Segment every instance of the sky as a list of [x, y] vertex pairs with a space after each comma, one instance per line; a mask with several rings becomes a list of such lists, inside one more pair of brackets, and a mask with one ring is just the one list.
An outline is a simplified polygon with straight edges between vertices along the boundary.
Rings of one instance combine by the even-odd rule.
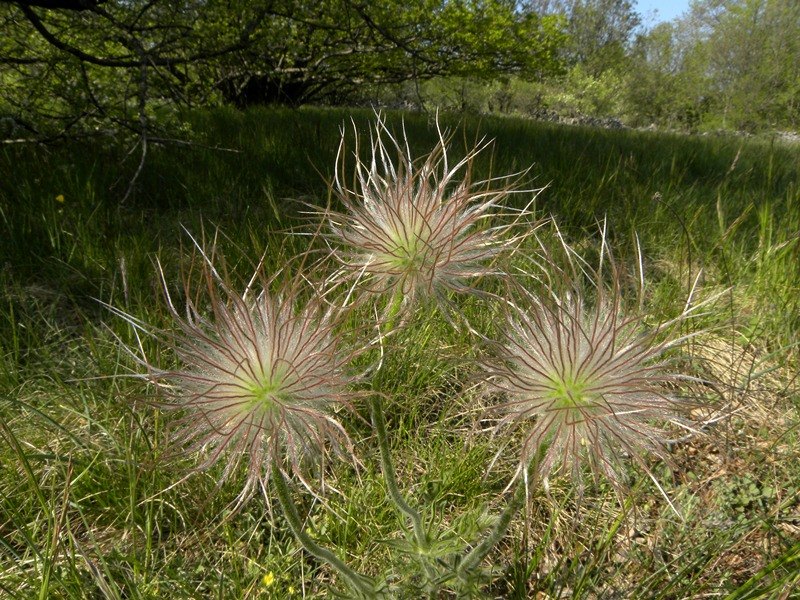
[[[661, 22], [671, 20], [678, 16], [687, 10], [689, 6], [690, 0], [638, 0], [637, 5], [637, 10], [642, 16], [643, 25], [649, 26]], [[653, 12], [657, 10], [657, 13]]]

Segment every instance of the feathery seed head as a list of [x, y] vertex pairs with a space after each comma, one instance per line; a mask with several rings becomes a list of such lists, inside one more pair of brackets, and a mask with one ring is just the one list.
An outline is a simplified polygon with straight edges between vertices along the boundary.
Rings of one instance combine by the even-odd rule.
[[[354, 184], [348, 189], [337, 169], [335, 185], [346, 212], [328, 214], [335, 253], [342, 266], [339, 277], [363, 278], [366, 289], [373, 294], [387, 294], [403, 298], [403, 305], [408, 306], [418, 297], [434, 295], [441, 300], [445, 291], [463, 292], [472, 290], [469, 280], [495, 273], [490, 263], [502, 249], [512, 245], [521, 238], [504, 235], [511, 225], [489, 226], [488, 220], [499, 215], [496, 209], [512, 189], [507, 185], [499, 190], [488, 190], [491, 180], [473, 183], [470, 178], [473, 160], [488, 144], [480, 144], [454, 165], [449, 163], [446, 137], [439, 129], [439, 143], [422, 162], [412, 160], [407, 140], [401, 145], [387, 129], [384, 119], [379, 116], [371, 136], [371, 159], [368, 166], [359, 158], [357, 146]], [[526, 208], [515, 216], [531, 214]], [[344, 145], [343, 141], [339, 151], [341, 163]], [[396, 153], [397, 161], [390, 159], [390, 153]], [[461, 182], [455, 181], [461, 173]]]
[[528, 307], [513, 309], [501, 354], [503, 360], [487, 367], [493, 387], [506, 395], [506, 401], [497, 408], [502, 415], [497, 427], [515, 426], [524, 430], [518, 472], [526, 476], [532, 464], [536, 474], [543, 477], [563, 466], [570, 467], [577, 482], [581, 485], [580, 464], [587, 459], [594, 473], [604, 474], [616, 488], [624, 488], [619, 466], [620, 458], [626, 454], [645, 467], [643, 455], [650, 451], [665, 460], [669, 458], [663, 446], [667, 434], [651, 422], [677, 420], [678, 401], [666, 389], [680, 377], [668, 372], [661, 355], [680, 340], [657, 341], [654, 332], [642, 332], [641, 317], [623, 317], [618, 297], [601, 294], [592, 308], [581, 297], [573, 297], [548, 305], [527, 294]]
[[154, 379], [168, 393], [163, 408], [180, 412], [181, 416], [172, 425], [172, 443], [183, 452], [202, 452], [206, 457], [197, 469], [204, 470], [219, 462], [225, 462], [220, 484], [231, 475], [243, 460], [247, 466], [246, 483], [237, 500], [237, 507], [265, 484], [274, 465], [290, 470], [305, 483], [306, 468], [319, 463], [331, 449], [355, 463], [351, 442], [334, 413], [340, 407], [350, 408], [350, 378], [344, 373], [348, 358], [339, 351], [334, 315], [315, 297], [303, 303], [295, 286], [286, 289], [278, 296], [265, 291], [252, 298], [234, 293], [207, 261], [205, 273], [211, 314], [203, 315], [195, 302], [187, 299], [185, 317], [179, 315], [166, 291], [167, 303], [179, 331], [167, 335], [182, 366], [176, 371], [156, 372]]

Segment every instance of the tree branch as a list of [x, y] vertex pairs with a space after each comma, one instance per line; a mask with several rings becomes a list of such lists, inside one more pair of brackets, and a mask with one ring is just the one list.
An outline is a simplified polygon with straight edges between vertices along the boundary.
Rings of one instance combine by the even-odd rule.
[[[82, 61], [99, 66], [114, 68], [138, 68], [141, 63], [132, 54], [108, 58], [94, 56], [66, 43], [54, 35], [44, 24], [39, 16], [27, 4], [14, 2], [37, 31], [46, 41], [58, 49], [75, 57]], [[266, 15], [266, 11], [262, 10], [246, 25], [239, 38], [235, 43], [216, 50], [202, 52], [186, 57], [174, 57], [154, 56], [152, 52], [148, 52], [148, 62], [155, 66], [168, 66], [201, 61], [219, 57], [246, 48], [252, 34]], [[112, 22], [116, 27], [124, 29], [124, 25]]]
[[38, 58], [33, 58], [11, 57], [0, 56], [0, 64], [17, 65], [22, 65], [43, 64], [47, 62], [46, 60]]
[[91, 55], [62, 41], [49, 31], [36, 13], [28, 5], [22, 4], [18, 4], [24, 15], [41, 36], [49, 43], [58, 49], [88, 63], [106, 67], [119, 67], [130, 68], [138, 66], [138, 61], [132, 60], [128, 57], [102, 58]]
[[94, 9], [99, 5], [104, 3], [108, 0], [0, 0], [2, 2], [16, 5], [22, 8], [26, 8], [35, 7], [47, 9], [59, 9], [75, 11], [81, 11]]

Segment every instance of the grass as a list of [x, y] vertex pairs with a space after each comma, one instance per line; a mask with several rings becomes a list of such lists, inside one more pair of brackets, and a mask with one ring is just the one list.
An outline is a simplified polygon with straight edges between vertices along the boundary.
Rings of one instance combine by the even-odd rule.
[[[308, 246], [308, 237], [286, 233], [309, 229], [306, 204], [328, 205], [340, 127], [352, 118], [363, 132], [374, 115], [365, 111], [303, 109], [198, 112], [185, 117], [195, 145], [152, 148], [134, 195], [119, 203], [138, 160], [110, 142], [59, 148], [6, 147], [0, 157], [0, 596], [11, 598], [264, 598], [325, 597], [334, 573], [301, 551], [279, 513], [257, 498], [234, 516], [225, 512], [239, 490], [234, 480], [215, 490], [215, 472], [190, 475], [192, 456], [165, 461], [165, 416], [150, 407], [155, 390], [130, 375], [138, 369], [117, 340], [136, 345], [132, 330], [103, 307], [101, 300], [156, 325], [169, 325], [154, 261], [162, 263], [176, 298], [181, 298], [180, 276], [190, 268], [191, 242], [185, 232], [217, 239], [235, 281], [245, 284], [261, 256], [269, 273]], [[608, 485], [591, 485], [578, 502], [567, 479], [556, 478], [535, 493], [505, 539], [490, 556], [483, 594], [510, 598], [543, 597], [786, 598], [800, 582], [800, 381], [800, 150], [760, 139], [694, 137], [629, 131], [603, 131], [497, 118], [476, 120], [442, 116], [443, 124], [454, 129], [453, 152], [462, 155], [484, 135], [496, 141], [476, 162], [474, 179], [525, 170], [531, 187], [547, 186], [536, 201], [540, 215], [553, 214], [567, 239], [588, 256], [597, 255], [597, 223], [606, 217], [609, 239], [621, 268], [634, 271], [637, 237], [645, 261], [647, 308], [661, 319], [677, 315], [697, 274], [706, 293], [725, 291], [702, 323], [714, 331], [693, 343], [690, 368], [718, 383], [706, 393], [715, 420], [702, 433], [673, 445], [674, 473], [652, 464], [684, 520], [678, 519], [647, 477], [630, 471], [633, 496], [621, 505]], [[498, 441], [481, 434], [483, 397], [475, 390], [472, 365], [483, 349], [433, 313], [403, 333], [380, 371], [380, 389], [389, 395], [386, 414], [399, 478], [407, 494], [456, 539], [475, 539], [498, 511], [492, 503], [515, 465], [502, 459], [486, 474]], [[402, 575], [410, 558], [399, 552], [402, 521], [387, 502], [378, 474], [379, 458], [366, 423], [352, 417], [345, 423], [365, 462], [358, 476], [344, 466], [331, 469], [328, 508], [300, 493], [296, 501], [321, 539], [333, 543], [353, 567], [374, 574], [386, 569]], [[404, 123], [417, 155], [431, 150], [438, 137], [427, 116], [406, 114]], [[476, 299], [464, 300], [463, 312], [480, 330], [491, 332], [497, 321]], [[175, 360], [150, 339], [140, 340], [147, 358], [168, 368]], [[401, 114], [389, 114], [390, 126], [399, 127]]]

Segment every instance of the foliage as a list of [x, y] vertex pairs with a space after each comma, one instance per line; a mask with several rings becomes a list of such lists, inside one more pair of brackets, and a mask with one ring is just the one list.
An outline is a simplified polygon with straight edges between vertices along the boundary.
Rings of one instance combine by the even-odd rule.
[[790, 0], [731, 0], [719, 2], [709, 0], [694, 3], [691, 11], [673, 23], [663, 24], [639, 37], [636, 44], [635, 67], [630, 82], [631, 109], [639, 120], [695, 128], [699, 126], [736, 129], [750, 131], [766, 127], [796, 129], [800, 120], [798, 109], [800, 94], [798, 65], [800, 61], [800, 5]]
[[245, 3], [231, 7], [229, 2], [177, 3], [155, 2], [65, 2], [63, 8], [38, 8], [34, 2], [3, 2], [0, 12], [5, 34], [0, 60], [3, 67], [3, 108], [10, 120], [11, 134], [22, 132], [37, 138], [66, 134], [75, 128], [84, 133], [98, 128], [119, 127], [133, 129], [143, 136], [155, 112], [162, 104], [192, 106], [202, 102], [213, 89], [201, 84], [196, 67], [247, 46], [258, 23], [265, 18], [264, 10]]
[[362, 94], [367, 88], [411, 80], [420, 81], [436, 76], [459, 75], [490, 79], [512, 72], [525, 77], [551, 72], [558, 64], [557, 51], [563, 39], [559, 19], [516, 10], [515, 3], [504, 0], [478, 0], [463, 2], [432, 0], [362, 2], [357, 0], [232, 2], [79, 2], [41, 3], [19, 0], [0, 4], [4, 38], [0, 44], [2, 95], [0, 105], [5, 121], [5, 136], [42, 139], [69, 133], [121, 127], [132, 130], [144, 140], [155, 123], [153, 116], [167, 117], [166, 108], [206, 105], [224, 100], [241, 107], [257, 103], [302, 104], [312, 102], [342, 102]]
[[103, 139], [121, 132], [137, 137], [141, 165], [149, 147], [189, 137], [176, 116], [184, 108], [228, 104], [241, 108], [257, 104], [377, 105], [395, 108], [509, 114], [583, 122], [611, 119], [635, 126], [655, 126], [688, 130], [794, 130], [800, 122], [800, 6], [791, 0], [698, 0], [684, 16], [647, 28], [633, 3], [626, 0], [409, 0], [331, 0], [185, 1], [5, 0], [0, 3], [0, 23], [5, 34], [0, 43], [0, 136], [7, 142], [56, 141], [83, 135]]
[[564, 51], [568, 63], [572, 65], [580, 64], [593, 76], [597, 76], [610, 69], [618, 68], [627, 53], [627, 47], [634, 33], [640, 25], [640, 17], [634, 8], [634, 4], [627, 0], [530, 0], [526, 3], [531, 9], [543, 14], [560, 14], [565, 16], [567, 41]]
[[727, 3], [707, 41], [708, 64], [713, 82], [712, 90], [719, 105], [723, 125], [730, 124], [737, 128], [750, 130], [762, 124], [775, 126], [782, 122], [796, 129], [800, 121], [800, 4], [787, 0], [740, 0]]
[[690, 11], [672, 21], [645, 28], [629, 3], [609, 1], [539, 1], [526, 2], [526, 9], [563, 20], [565, 39], [559, 54], [565, 67], [542, 77], [524, 78], [513, 75], [496, 81], [482, 81], [475, 78], [437, 79], [397, 94], [374, 97], [378, 102], [396, 100], [396, 106], [439, 106], [458, 111], [527, 115], [538, 118], [591, 121], [591, 117], [614, 118], [633, 126], [655, 126], [692, 131], [725, 129], [752, 132], [768, 129], [796, 130], [798, 126], [798, 81], [800, 14], [797, 3], [786, 0], [752, 0], [700, 1], [693, 3]]

